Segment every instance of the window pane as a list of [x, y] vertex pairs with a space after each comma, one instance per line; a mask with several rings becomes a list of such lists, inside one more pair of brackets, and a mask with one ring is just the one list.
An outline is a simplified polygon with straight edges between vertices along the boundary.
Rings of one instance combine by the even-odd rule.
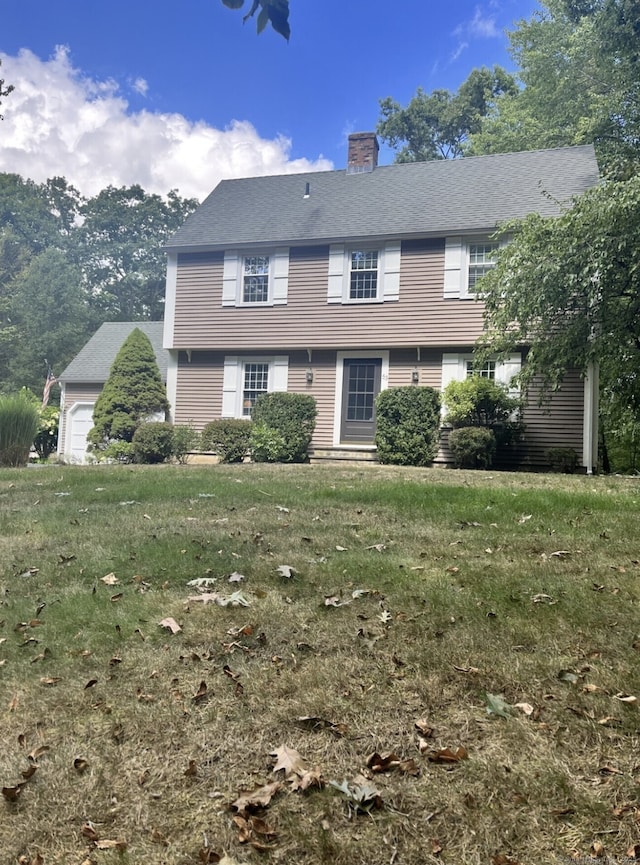
[[378, 251], [352, 251], [350, 265], [350, 299], [377, 299], [378, 283]]
[[347, 421], [368, 421], [372, 420], [374, 412], [375, 386], [375, 367], [371, 364], [349, 364], [349, 384], [347, 414]]
[[243, 297], [243, 302], [248, 303], [266, 303], [269, 299], [269, 256], [252, 256], [244, 258]]
[[269, 363], [246, 363], [244, 366], [244, 381], [242, 405], [242, 412], [243, 416], [250, 416], [253, 407], [259, 395], [268, 391], [268, 381]]
[[473, 361], [466, 361], [466, 371], [467, 377], [474, 375], [478, 375], [490, 379], [495, 379], [496, 361], [494, 360], [487, 360], [480, 366], [474, 365]]
[[498, 242], [482, 242], [469, 244], [469, 260], [468, 289], [469, 293], [474, 293], [476, 289], [476, 285], [479, 279], [486, 274], [488, 270], [494, 266], [494, 262], [493, 255], [498, 248]]

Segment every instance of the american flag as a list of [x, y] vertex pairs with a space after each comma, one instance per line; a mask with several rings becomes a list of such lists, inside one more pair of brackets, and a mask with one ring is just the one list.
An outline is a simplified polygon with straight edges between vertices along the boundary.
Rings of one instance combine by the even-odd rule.
[[44, 409], [47, 405], [49, 400], [51, 388], [57, 383], [57, 379], [52, 372], [49, 368], [44, 386], [42, 404], [41, 408]]

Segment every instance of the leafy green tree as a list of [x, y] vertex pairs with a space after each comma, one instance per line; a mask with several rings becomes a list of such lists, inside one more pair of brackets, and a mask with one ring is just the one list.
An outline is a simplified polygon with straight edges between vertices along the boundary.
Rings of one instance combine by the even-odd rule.
[[154, 415], [168, 411], [169, 405], [155, 355], [148, 337], [136, 327], [124, 342], [115, 359], [104, 387], [95, 404], [93, 416], [94, 426], [87, 437], [96, 451], [104, 450], [113, 442], [131, 443], [136, 430], [141, 423]]
[[[261, 33], [266, 27], [270, 23], [274, 30], [281, 35], [288, 41], [290, 37], [289, 14], [289, 0], [251, 0], [251, 5], [249, 11], [243, 18], [244, 23], [258, 12], [257, 23], [257, 32]], [[230, 9], [239, 10], [245, 5], [245, 0], [222, 0], [223, 4]]]
[[51, 247], [33, 258], [15, 281], [11, 298], [8, 303], [8, 314], [15, 338], [11, 342], [5, 384], [16, 389], [25, 386], [41, 393], [47, 371], [47, 360], [58, 372], [64, 368], [87, 340], [94, 325], [81, 284], [81, 275], [78, 269], [69, 263], [61, 250]]
[[613, 400], [630, 410], [635, 418], [640, 419], [640, 196], [639, 175], [625, 181], [609, 181], [586, 192], [558, 217], [548, 218], [531, 215], [521, 222], [504, 226], [504, 230], [513, 234], [513, 241], [500, 251], [496, 265], [482, 280], [481, 287], [485, 304], [486, 334], [483, 340], [485, 351], [502, 352], [525, 344], [531, 347], [520, 377], [526, 386], [536, 377], [549, 389], [557, 387], [570, 367], [585, 373], [593, 361], [599, 363], [604, 391], [609, 401]]
[[492, 68], [474, 69], [455, 94], [443, 88], [427, 93], [420, 88], [406, 107], [402, 107], [390, 97], [380, 100], [381, 118], [377, 127], [377, 134], [393, 148], [397, 150], [396, 162], [423, 161], [459, 157], [463, 155], [466, 143], [470, 135], [479, 132], [483, 120], [500, 94], [514, 94], [517, 86], [512, 76], [499, 66]]
[[517, 68], [518, 90], [500, 94], [479, 129], [472, 132], [468, 151], [474, 154], [525, 150], [595, 142], [601, 169], [611, 176], [624, 177], [631, 163], [637, 162], [640, 139], [640, 17], [636, 0], [546, 0], [530, 20], [521, 21], [509, 35], [512, 56]]
[[91, 305], [104, 320], [159, 320], [163, 317], [166, 264], [163, 244], [172, 233], [179, 228], [198, 203], [193, 199], [183, 199], [173, 190], [164, 200], [161, 196], [147, 193], [138, 185], [118, 188], [108, 187], [81, 207], [82, 225], [74, 232], [73, 253], [84, 274]]

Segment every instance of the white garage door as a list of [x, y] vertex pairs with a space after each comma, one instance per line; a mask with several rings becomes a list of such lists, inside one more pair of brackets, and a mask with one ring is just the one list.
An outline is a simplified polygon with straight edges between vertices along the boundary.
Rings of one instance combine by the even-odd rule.
[[68, 417], [68, 426], [66, 455], [74, 462], [83, 462], [86, 460], [87, 448], [87, 435], [93, 426], [93, 419], [92, 417], [94, 405], [90, 403], [77, 403], [69, 410]]

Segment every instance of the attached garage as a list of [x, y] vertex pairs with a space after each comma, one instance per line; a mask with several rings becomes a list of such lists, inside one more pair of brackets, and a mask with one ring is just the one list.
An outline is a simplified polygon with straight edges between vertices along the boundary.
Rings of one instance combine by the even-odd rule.
[[119, 349], [132, 331], [137, 328], [147, 335], [155, 352], [162, 379], [166, 385], [169, 352], [163, 349], [163, 322], [113, 322], [103, 324], [59, 377], [61, 388], [61, 409], [58, 445], [58, 455], [71, 463], [82, 463], [90, 460], [87, 450], [87, 436], [93, 425], [93, 411], [95, 403], [103, 387]]

